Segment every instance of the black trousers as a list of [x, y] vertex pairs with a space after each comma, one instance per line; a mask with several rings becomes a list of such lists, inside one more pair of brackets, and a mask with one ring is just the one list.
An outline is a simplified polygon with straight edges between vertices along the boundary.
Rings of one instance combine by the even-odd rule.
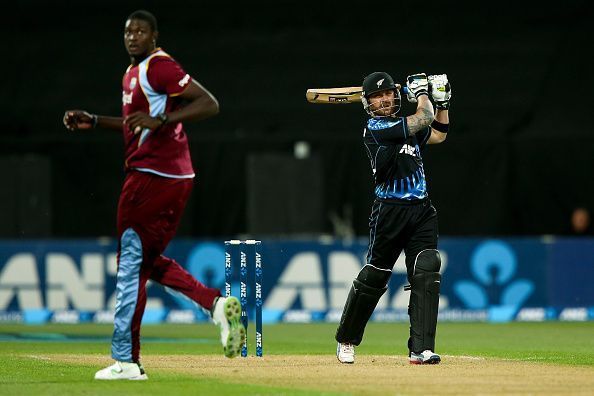
[[437, 249], [438, 231], [437, 211], [432, 205], [429, 199], [419, 201], [396, 203], [377, 200], [373, 203], [370, 219], [370, 238], [367, 256], [367, 263], [375, 267], [386, 270], [392, 270], [399, 255], [404, 250], [406, 257], [407, 274], [409, 283], [413, 274], [416, 256], [425, 249]]

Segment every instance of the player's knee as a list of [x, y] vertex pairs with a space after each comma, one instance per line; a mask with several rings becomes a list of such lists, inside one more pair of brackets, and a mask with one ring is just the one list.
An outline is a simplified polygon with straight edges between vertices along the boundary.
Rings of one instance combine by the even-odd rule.
[[392, 272], [388, 270], [379, 269], [370, 265], [365, 265], [359, 273], [357, 277], [357, 280], [366, 285], [375, 288], [380, 289], [384, 288], [387, 284], [391, 276]]
[[432, 273], [439, 272], [441, 265], [441, 258], [438, 249], [427, 249], [420, 252], [415, 258], [413, 275], [424, 272], [428, 273]]

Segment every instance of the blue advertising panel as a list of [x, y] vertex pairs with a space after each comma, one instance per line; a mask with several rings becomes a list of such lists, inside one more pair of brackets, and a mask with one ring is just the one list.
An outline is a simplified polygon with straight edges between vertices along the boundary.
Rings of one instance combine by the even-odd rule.
[[444, 294], [450, 296], [450, 306], [465, 309], [488, 309], [489, 319], [496, 321], [512, 320], [521, 307], [542, 307], [547, 305], [547, 289], [546, 278], [547, 262], [546, 245], [534, 239], [498, 240], [483, 240], [475, 239], [453, 240], [443, 241], [441, 246], [448, 254], [450, 264], [443, 280]]
[[551, 264], [549, 282], [547, 286], [549, 292], [548, 301], [550, 305], [559, 307], [568, 306], [594, 306], [594, 287], [591, 282], [594, 277], [594, 240], [589, 239], [571, 238], [562, 238], [556, 240], [549, 245]]
[[[594, 239], [568, 239], [512, 238], [506, 239], [442, 238], [439, 248], [442, 259], [442, 285], [440, 303], [440, 320], [588, 320], [594, 318], [594, 288], [579, 280], [594, 278]], [[85, 321], [108, 322], [113, 320], [117, 266], [116, 241], [107, 240], [92, 240], [0, 241], [0, 321], [23, 321], [32, 323], [50, 321]], [[263, 318], [265, 323], [280, 321], [338, 321], [353, 280], [365, 262], [367, 239], [348, 240], [318, 239], [314, 240], [264, 240], [261, 245], [263, 281]], [[225, 292], [225, 244], [221, 241], [195, 240], [174, 240], [164, 254], [177, 261], [201, 282]], [[208, 320], [209, 315], [180, 293], [162, 288], [158, 283], [148, 283], [145, 322], [188, 322]], [[388, 290], [379, 302], [372, 320], [385, 321], [408, 321], [406, 310], [410, 292], [403, 290], [408, 281], [402, 254], [395, 264]], [[254, 259], [248, 258], [248, 302], [251, 320], [254, 303]], [[239, 261], [236, 256], [232, 261], [232, 294], [239, 295]]]

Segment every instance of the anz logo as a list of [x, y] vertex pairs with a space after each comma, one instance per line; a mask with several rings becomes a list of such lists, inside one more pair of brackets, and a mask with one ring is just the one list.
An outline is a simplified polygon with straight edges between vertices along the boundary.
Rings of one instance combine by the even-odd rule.
[[416, 147], [411, 146], [407, 144], [404, 144], [399, 152], [399, 154], [404, 154], [416, 157], [418, 156], [417, 149]]

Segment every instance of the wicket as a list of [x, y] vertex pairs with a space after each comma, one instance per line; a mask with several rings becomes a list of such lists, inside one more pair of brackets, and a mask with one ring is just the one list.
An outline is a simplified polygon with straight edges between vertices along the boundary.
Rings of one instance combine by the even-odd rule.
[[[237, 257], [237, 249], [239, 252], [239, 286], [240, 284], [239, 296], [241, 308], [241, 319], [246, 331], [246, 339], [241, 351], [241, 357], [248, 357], [248, 340], [247, 333], [249, 317], [248, 312], [248, 258], [253, 264], [254, 278], [255, 314], [256, 333], [255, 340], [257, 357], [263, 357], [262, 309], [263, 304], [262, 293], [262, 257], [260, 251], [261, 241], [253, 240], [230, 240], [225, 242], [225, 296], [231, 296], [231, 285], [233, 269], [233, 256]], [[247, 250], [253, 247], [253, 255]]]

